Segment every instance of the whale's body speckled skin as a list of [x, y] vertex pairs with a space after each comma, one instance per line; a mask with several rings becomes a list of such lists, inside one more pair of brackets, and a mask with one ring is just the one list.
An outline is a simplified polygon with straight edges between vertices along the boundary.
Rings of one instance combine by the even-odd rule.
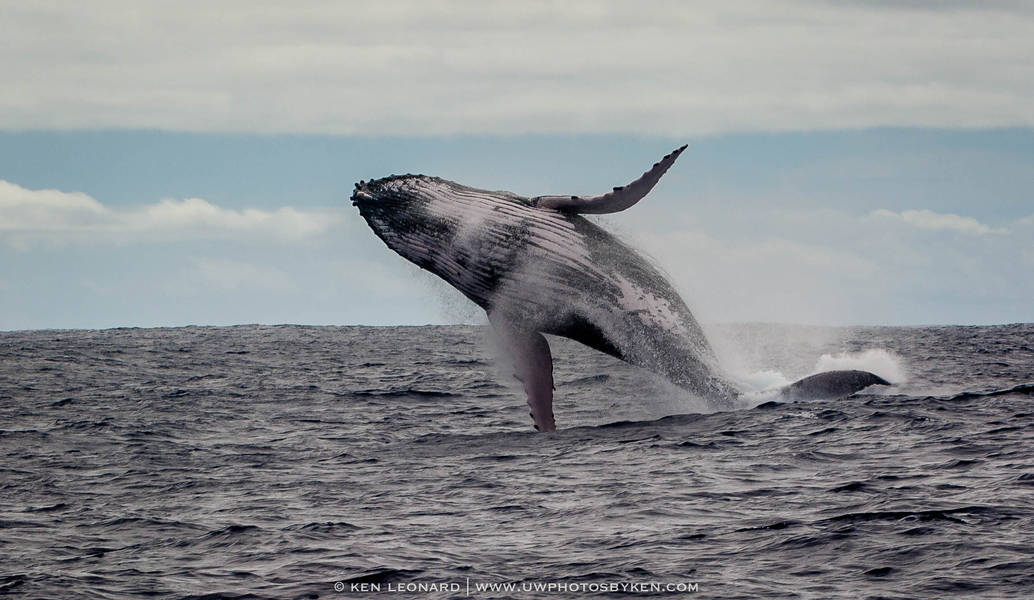
[[[514, 361], [517, 376], [523, 381], [537, 429], [554, 430], [552, 410], [552, 363], [548, 345], [541, 332], [567, 337], [656, 373], [712, 402], [716, 408], [728, 408], [739, 394], [723, 375], [712, 349], [692, 313], [661, 272], [626, 244], [578, 214], [621, 211], [643, 198], [685, 147], [665, 156], [638, 180], [597, 197], [557, 196], [524, 197], [508, 192], [476, 189], [438, 178], [421, 175], [393, 176], [356, 184], [352, 200], [377, 236], [402, 257], [439, 276], [488, 312], [489, 318]], [[835, 374], [806, 389], [841, 393]], [[856, 377], [845, 379], [851, 392], [866, 386]]]

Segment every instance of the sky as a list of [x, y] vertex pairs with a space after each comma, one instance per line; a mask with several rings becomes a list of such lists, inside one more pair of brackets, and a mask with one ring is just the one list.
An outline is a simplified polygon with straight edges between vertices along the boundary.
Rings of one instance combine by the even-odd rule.
[[632, 179], [683, 142], [690, 146], [646, 200], [625, 212], [596, 220], [654, 259], [704, 322], [757, 321], [823, 324], [980, 324], [1034, 321], [1034, 35], [1034, 8], [1024, 2], [380, 2], [0, 2], [0, 317], [0, 330], [253, 323], [390, 324], [481, 322], [484, 316], [452, 289], [384, 248], [347, 200], [355, 180], [416, 171], [525, 195], [601, 193]]

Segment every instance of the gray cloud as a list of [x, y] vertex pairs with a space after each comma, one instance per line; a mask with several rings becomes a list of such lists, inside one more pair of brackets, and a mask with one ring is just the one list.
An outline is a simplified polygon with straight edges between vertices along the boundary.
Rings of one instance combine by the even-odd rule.
[[687, 135], [732, 131], [867, 127], [881, 125], [964, 127], [1034, 125], [1034, 79], [1030, 78], [1034, 14], [1019, 4], [954, 4], [947, 11], [922, 2], [906, 10], [884, 3], [771, 2], [756, 4], [661, 2], [432, 2], [354, 3], [229, 1], [158, 3], [9, 3], [0, 8], [0, 72], [6, 91], [0, 98], [0, 128], [158, 128], [176, 130], [396, 134], [563, 132], [614, 131]]

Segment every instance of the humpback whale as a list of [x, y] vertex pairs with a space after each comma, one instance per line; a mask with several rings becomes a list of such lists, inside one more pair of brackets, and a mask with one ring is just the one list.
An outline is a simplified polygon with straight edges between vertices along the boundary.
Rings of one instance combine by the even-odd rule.
[[[436, 177], [407, 174], [356, 182], [351, 199], [375, 234], [395, 253], [440, 277], [487, 312], [489, 321], [523, 386], [536, 430], [554, 432], [552, 356], [544, 333], [570, 338], [631, 364], [652, 371], [708, 400], [716, 409], [730, 408], [741, 393], [719, 366], [716, 355], [689, 308], [661, 272], [635, 250], [581, 215], [619, 212], [636, 204], [651, 190], [687, 146], [669, 153], [633, 182], [597, 196], [559, 195], [525, 197], [509, 192], [476, 189]], [[887, 385], [886, 380], [865, 371], [833, 371], [808, 377], [783, 389], [782, 395], [790, 399], [846, 396], [874, 384]]]

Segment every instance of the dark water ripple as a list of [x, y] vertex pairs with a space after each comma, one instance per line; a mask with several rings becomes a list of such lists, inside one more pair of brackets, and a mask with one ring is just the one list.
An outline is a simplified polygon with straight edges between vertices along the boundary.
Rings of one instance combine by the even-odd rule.
[[[703, 415], [698, 401], [621, 363], [561, 341], [555, 345], [559, 434], [535, 435], [517, 386], [497, 367], [483, 329], [472, 327], [391, 328], [259, 326], [0, 333], [0, 594], [38, 598], [288, 598], [373, 596], [350, 591], [352, 584], [389, 586], [432, 582], [599, 583], [696, 582], [699, 596], [729, 598], [1029, 598], [1034, 581], [1034, 326], [831, 329], [748, 325], [718, 329], [719, 344], [751, 369], [778, 369], [790, 377], [807, 374], [820, 354], [881, 348], [900, 355], [909, 379], [884, 393], [818, 403], [764, 403], [752, 409]], [[471, 597], [568, 597], [564, 594], [516, 592], [472, 593]], [[461, 592], [412, 592], [395, 597], [465, 597]], [[586, 592], [577, 597], [627, 596]]]

